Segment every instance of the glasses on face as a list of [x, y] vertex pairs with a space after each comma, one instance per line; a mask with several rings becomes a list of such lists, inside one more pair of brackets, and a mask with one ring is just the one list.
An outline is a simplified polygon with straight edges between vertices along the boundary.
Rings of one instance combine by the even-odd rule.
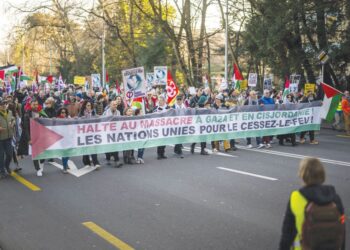
[[88, 104], [85, 106], [90, 107], [91, 107], [91, 104]]
[[66, 114], [66, 112], [65, 111], [61, 111], [61, 114]]

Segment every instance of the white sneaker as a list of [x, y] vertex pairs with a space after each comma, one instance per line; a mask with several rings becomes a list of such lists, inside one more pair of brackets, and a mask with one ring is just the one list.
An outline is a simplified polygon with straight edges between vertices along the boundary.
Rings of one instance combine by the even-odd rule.
[[96, 165], [95, 166], [96, 171], [97, 170], [101, 168], [102, 167], [98, 164]]
[[144, 160], [142, 158], [138, 158], [137, 161], [138, 164], [144, 164]]
[[266, 148], [271, 148], [272, 147], [271, 144], [266, 144]]
[[215, 148], [211, 151], [214, 153], [220, 152]]
[[38, 171], [37, 169], [37, 176], [39, 177], [43, 176], [43, 170], [41, 167]]
[[248, 150], [249, 149], [253, 148], [252, 144], [248, 144], [250, 145], [247, 145]]
[[262, 144], [260, 144], [256, 147], [259, 149], [263, 148], [265, 146]]

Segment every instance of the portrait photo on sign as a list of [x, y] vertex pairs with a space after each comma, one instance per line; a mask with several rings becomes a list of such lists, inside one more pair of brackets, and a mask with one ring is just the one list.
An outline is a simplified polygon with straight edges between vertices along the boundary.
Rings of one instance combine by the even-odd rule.
[[167, 67], [165, 66], [158, 66], [154, 67], [154, 84], [157, 85], [166, 85], [167, 81]]
[[143, 67], [140, 67], [131, 69], [124, 70], [122, 71], [124, 88], [125, 92], [127, 94], [126, 96], [128, 99], [133, 98], [145, 96], [146, 92], [144, 69]]

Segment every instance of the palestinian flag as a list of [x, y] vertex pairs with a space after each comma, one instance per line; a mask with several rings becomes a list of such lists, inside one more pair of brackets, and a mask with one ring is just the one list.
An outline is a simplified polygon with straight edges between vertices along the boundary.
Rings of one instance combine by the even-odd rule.
[[323, 103], [321, 109], [320, 117], [330, 122], [333, 120], [336, 109], [342, 97], [342, 92], [324, 83], [320, 83], [323, 89], [325, 95], [324, 96]]
[[285, 99], [288, 94], [290, 94], [290, 88], [289, 90], [290, 83], [290, 81], [287, 75], [285, 78], [285, 84], [283, 93], [282, 98], [283, 102], [285, 102]]
[[233, 85], [235, 90], [236, 89], [240, 90], [241, 88], [241, 81], [245, 80], [244, 79], [237, 65], [238, 64], [234, 64], [234, 72], [232, 80], [234, 85]]
[[21, 75], [20, 76], [20, 81], [24, 81], [33, 80], [28, 76], [23, 74]]
[[9, 66], [1, 69], [5, 71], [5, 75], [11, 75], [18, 72], [19, 70], [17, 66], [15, 65], [11, 65], [13, 66]]

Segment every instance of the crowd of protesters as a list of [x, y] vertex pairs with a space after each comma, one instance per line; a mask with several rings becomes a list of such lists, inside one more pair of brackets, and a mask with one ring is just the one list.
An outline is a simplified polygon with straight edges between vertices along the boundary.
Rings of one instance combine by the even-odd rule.
[[[202, 108], [228, 109], [238, 105], [257, 105], [261, 106], [288, 103], [305, 103], [314, 101], [317, 97], [311, 92], [304, 95], [302, 93], [283, 95], [282, 91], [270, 90], [264, 90], [261, 94], [253, 90], [241, 91], [233, 89], [228, 89], [212, 91], [209, 87], [196, 89], [180, 86], [180, 93], [176, 98], [175, 104], [169, 107], [166, 101], [166, 89], [159, 87], [150, 89], [144, 99], [144, 109], [133, 107], [124, 97], [123, 92], [112, 87], [108, 91], [104, 89], [85, 89], [73, 85], [69, 85], [60, 90], [43, 86], [34, 91], [29, 87], [24, 87], [11, 93], [0, 92], [0, 178], [4, 178], [7, 174], [11, 174], [10, 164], [13, 159], [16, 167], [14, 171], [21, 171], [19, 159], [30, 154], [31, 137], [30, 132], [30, 119], [40, 117], [65, 119], [78, 117], [111, 116], [126, 116], [141, 115], [154, 112], [164, 112], [168, 109]], [[113, 157], [115, 167], [119, 168], [124, 164], [143, 164], [144, 149], [138, 149], [136, 153], [132, 150], [126, 150], [122, 152], [111, 152], [105, 154], [106, 163], [110, 166]], [[346, 133], [350, 135], [350, 105], [349, 92], [346, 91], [337, 111], [334, 128], [337, 128], [344, 117]], [[224, 151], [236, 151], [235, 140], [210, 142], [213, 153], [220, 151], [221, 144]], [[96, 154], [82, 156], [82, 161], [85, 166], [91, 166], [99, 170], [101, 165]], [[269, 136], [255, 138], [257, 148], [270, 148], [274, 138]], [[307, 131], [300, 134], [299, 144], [307, 143], [305, 135], [309, 134], [309, 143], [313, 145], [318, 144], [313, 131]], [[291, 143], [293, 146], [297, 145], [295, 134], [277, 136], [279, 144]], [[33, 160], [37, 176], [42, 176], [45, 160]], [[157, 159], [166, 159], [166, 146], [158, 146], [157, 151]], [[174, 154], [183, 159], [183, 145], [177, 144], [174, 148]], [[69, 158], [62, 157], [63, 173], [67, 173], [69, 169]], [[206, 142], [200, 142], [200, 155], [208, 155]], [[247, 148], [252, 148], [252, 138], [246, 138]], [[196, 144], [192, 142], [190, 152], [194, 154]], [[49, 162], [55, 161], [49, 158]], [[121, 160], [119, 154], [123, 155]]]

